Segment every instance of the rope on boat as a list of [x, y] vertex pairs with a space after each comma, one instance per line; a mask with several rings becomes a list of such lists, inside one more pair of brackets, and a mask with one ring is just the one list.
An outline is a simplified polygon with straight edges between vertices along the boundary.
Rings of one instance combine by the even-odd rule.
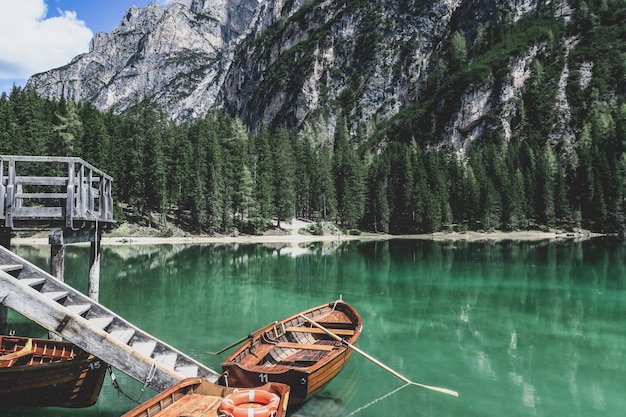
[[399, 391], [408, 386], [412, 384], [406, 383], [400, 387], [378, 398], [359, 408], [355, 410], [346, 416], [346, 417], [350, 417], [368, 408], [378, 402], [383, 400]]
[[141, 400], [146, 388], [155, 376], [157, 368], [157, 364], [156, 359], [151, 366], [151, 367], [145, 381], [138, 398], [135, 399], [125, 392], [123, 390], [119, 384], [111, 366], [108, 364], [108, 369], [113, 387], [117, 390], [118, 394], [122, 395], [128, 399], [138, 404], [141, 404]]

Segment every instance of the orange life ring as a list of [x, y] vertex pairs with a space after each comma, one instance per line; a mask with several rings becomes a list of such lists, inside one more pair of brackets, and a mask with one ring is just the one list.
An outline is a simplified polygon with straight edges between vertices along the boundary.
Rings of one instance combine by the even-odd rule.
[[239, 391], [229, 395], [222, 400], [220, 407], [220, 414], [230, 417], [271, 417], [276, 416], [280, 403], [280, 397], [277, 395], [268, 391], [260, 390], [246, 390]]

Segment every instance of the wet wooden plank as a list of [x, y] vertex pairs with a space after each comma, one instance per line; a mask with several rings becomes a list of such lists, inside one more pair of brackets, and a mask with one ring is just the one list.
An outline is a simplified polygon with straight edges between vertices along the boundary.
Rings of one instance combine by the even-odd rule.
[[[323, 330], [318, 328], [300, 327], [287, 327], [286, 330], [288, 332], [300, 332], [316, 334], [327, 334]], [[350, 336], [354, 335], [355, 331], [350, 329], [337, 329], [330, 328], [327, 329], [340, 336]]]
[[306, 344], [286, 342], [280, 342], [275, 346], [282, 348], [305, 349], [310, 350], [331, 351], [335, 349], [335, 346], [326, 345], [310, 344]]

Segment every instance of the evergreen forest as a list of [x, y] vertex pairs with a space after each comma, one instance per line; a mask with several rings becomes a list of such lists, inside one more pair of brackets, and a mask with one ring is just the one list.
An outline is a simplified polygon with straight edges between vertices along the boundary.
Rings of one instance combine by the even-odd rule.
[[[229, 233], [235, 228], [255, 235], [292, 218], [334, 222], [344, 229], [397, 234], [426, 233], [440, 231], [553, 229], [622, 233], [626, 230], [626, 6], [623, 1], [586, 2], [575, 0], [577, 12], [570, 23], [535, 16], [515, 25], [497, 24], [468, 43], [467, 37], [453, 34], [447, 47], [438, 52], [423, 88], [423, 100], [407, 105], [393, 118], [354, 130], [348, 112], [338, 111], [332, 140], [322, 140], [310, 125], [295, 129], [260, 127], [252, 131], [237, 118], [216, 110], [201, 118], [175, 123], [146, 98], [124, 114], [103, 113], [90, 104], [42, 98], [31, 91], [17, 87], [0, 96], [0, 155], [47, 155], [80, 157], [113, 177], [117, 221], [127, 220], [162, 227], [167, 216], [197, 233]], [[446, 123], [456, 109], [449, 107], [471, 83], [491, 77], [496, 84], [501, 81], [510, 59], [540, 40], [548, 46], [532, 60], [532, 74], [512, 124], [513, 133], [507, 141], [499, 128], [488, 130], [462, 154], [443, 140]], [[567, 94], [571, 117], [566, 130], [574, 137], [554, 136], [556, 89], [565, 59], [573, 69], [593, 61], [593, 78], [582, 83], [580, 71], [570, 71]], [[579, 33], [581, 42], [567, 57], [560, 39]]]

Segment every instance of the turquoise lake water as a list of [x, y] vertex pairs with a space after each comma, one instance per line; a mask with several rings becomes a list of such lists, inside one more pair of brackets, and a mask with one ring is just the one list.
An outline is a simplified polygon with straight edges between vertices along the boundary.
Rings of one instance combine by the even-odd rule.
[[[459, 391], [460, 399], [405, 383], [355, 353], [347, 367], [322, 392], [299, 408], [290, 409], [290, 416], [342, 417], [353, 416], [505, 417], [529, 416], [572, 417], [623, 416], [626, 409], [626, 241], [606, 237], [583, 241], [569, 240], [546, 242], [438, 242], [423, 240], [402, 240], [308, 244], [297, 248], [274, 245], [213, 245], [103, 246], [100, 302], [142, 328], [217, 370], [224, 356], [208, 355], [268, 323], [341, 296], [359, 310], [365, 323], [358, 347], [413, 381]], [[1, 416], [119, 416], [137, 404], [115, 391], [108, 378], [97, 404], [85, 410], [0, 408]], [[66, 248], [66, 283], [87, 291], [88, 246]], [[14, 251], [47, 270], [49, 246], [14, 246]], [[117, 379], [128, 396], [145, 400], [155, 393], [117, 371]], [[10, 326], [19, 335], [39, 336], [40, 330], [25, 319], [11, 313]]]

